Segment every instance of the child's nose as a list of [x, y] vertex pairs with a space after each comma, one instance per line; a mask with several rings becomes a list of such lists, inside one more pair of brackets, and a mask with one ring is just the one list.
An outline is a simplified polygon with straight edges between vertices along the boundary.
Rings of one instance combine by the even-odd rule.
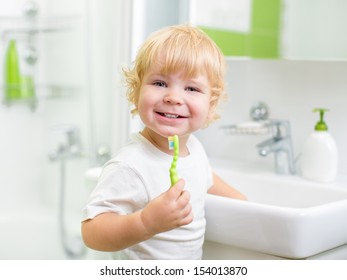
[[179, 93], [178, 92], [174, 90], [170, 90], [165, 96], [164, 98], [164, 102], [170, 104], [175, 105], [179, 105], [183, 104], [183, 100]]

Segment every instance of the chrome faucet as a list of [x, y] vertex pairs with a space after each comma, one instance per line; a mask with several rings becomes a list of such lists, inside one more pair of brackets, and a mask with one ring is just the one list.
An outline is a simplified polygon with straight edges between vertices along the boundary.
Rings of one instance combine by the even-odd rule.
[[281, 174], [295, 174], [295, 169], [294, 156], [292, 143], [290, 129], [290, 125], [289, 121], [285, 120], [271, 120], [268, 125], [269, 125], [272, 131], [272, 137], [262, 142], [257, 145], [259, 155], [264, 156], [264, 157], [271, 153], [274, 153], [275, 159], [275, 169], [276, 173]]
[[62, 125], [57, 125], [51, 128], [51, 133], [50, 137], [52, 141], [52, 147], [54, 144], [54, 148], [51, 149], [48, 154], [50, 161], [54, 161], [62, 159], [77, 157], [82, 157], [82, 151], [81, 144], [78, 127], [71, 125], [60, 124]]

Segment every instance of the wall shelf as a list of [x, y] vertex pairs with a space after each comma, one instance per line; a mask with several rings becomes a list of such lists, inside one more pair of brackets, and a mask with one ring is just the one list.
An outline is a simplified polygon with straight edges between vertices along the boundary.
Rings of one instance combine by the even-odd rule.
[[0, 93], [2, 104], [8, 107], [15, 105], [22, 105], [20, 104], [27, 105], [34, 112], [38, 104], [42, 100], [49, 100], [65, 98], [71, 98], [76, 96], [82, 91], [83, 87], [81, 86], [72, 86], [50, 85], [46, 85], [40, 84], [35, 86], [35, 95], [31, 97], [26, 97], [11, 99], [6, 98], [4, 94], [5, 89], [4, 85], [0, 86]]
[[[6, 41], [14, 39], [21, 45], [21, 49], [19, 49], [20, 71], [21, 76], [25, 72], [22, 67], [26, 69], [34, 79], [33, 75], [37, 58], [37, 42], [36, 37], [47, 34], [56, 34], [73, 31], [80, 27], [82, 17], [79, 15], [39, 15], [35, 10], [33, 15], [24, 14], [23, 16], [0, 16], [0, 38], [6, 45]], [[36, 83], [29, 88], [23, 88], [23, 85], [11, 86], [13, 91], [9, 93], [7, 90], [11, 90], [1, 80], [0, 85], [0, 103], [7, 107], [21, 104], [26, 105], [34, 112], [39, 102], [46, 99], [56, 99], [74, 96], [83, 88], [79, 86], [68, 86], [59, 84], [44, 84]]]
[[0, 32], [3, 38], [10, 34], [36, 34], [43, 33], [62, 32], [71, 30], [77, 27], [81, 17], [77, 15], [73, 15], [69, 16], [38, 16], [33, 18], [21, 17], [12, 17], [0, 16]]

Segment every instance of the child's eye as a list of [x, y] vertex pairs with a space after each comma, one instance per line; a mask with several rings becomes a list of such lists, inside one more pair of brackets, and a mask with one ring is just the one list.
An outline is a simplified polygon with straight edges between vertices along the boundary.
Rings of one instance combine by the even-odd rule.
[[166, 87], [166, 83], [162, 81], [156, 81], [152, 83], [154, 84], [153, 85], [160, 87]]
[[195, 92], [199, 92], [201, 91], [197, 88], [193, 87], [187, 87], [186, 90], [189, 91]]

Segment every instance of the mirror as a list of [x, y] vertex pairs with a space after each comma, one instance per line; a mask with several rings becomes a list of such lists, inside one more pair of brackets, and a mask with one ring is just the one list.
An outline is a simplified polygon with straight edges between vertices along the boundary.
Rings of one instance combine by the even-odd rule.
[[215, 0], [189, 0], [189, 22], [199, 26], [213, 38], [227, 56], [255, 58], [280, 59], [309, 60], [347, 60], [347, 18], [346, 14], [347, 8], [347, 1], [342, 0]]

